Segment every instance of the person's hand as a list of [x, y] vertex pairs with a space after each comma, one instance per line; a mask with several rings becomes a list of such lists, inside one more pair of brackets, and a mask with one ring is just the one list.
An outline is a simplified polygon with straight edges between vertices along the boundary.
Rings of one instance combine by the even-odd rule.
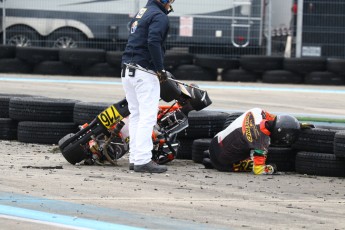
[[167, 72], [164, 70], [160, 70], [162, 71], [157, 71], [157, 76], [160, 82], [160, 83], [165, 82], [168, 78]]
[[316, 127], [312, 124], [310, 123], [300, 123], [301, 130], [302, 129], [311, 129]]

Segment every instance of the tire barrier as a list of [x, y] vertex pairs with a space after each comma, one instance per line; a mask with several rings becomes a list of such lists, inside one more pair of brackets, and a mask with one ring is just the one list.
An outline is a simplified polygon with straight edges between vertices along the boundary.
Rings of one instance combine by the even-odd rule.
[[39, 97], [15, 97], [10, 99], [9, 108], [9, 118], [20, 121], [40, 121], [63, 122], [73, 122], [73, 111], [76, 100], [62, 99], [49, 98]]
[[345, 159], [336, 157], [336, 155], [332, 154], [325, 153], [305, 152], [298, 152], [296, 156], [296, 172], [301, 174], [316, 175], [322, 176], [341, 177], [345, 177]]
[[[245, 55], [241, 56], [237, 59], [232, 59], [225, 56], [217, 56], [195, 55], [183, 51], [175, 50], [167, 50], [164, 62], [166, 69], [174, 74], [177, 79], [186, 80], [214, 81], [218, 80], [232, 82], [253, 82], [262, 81], [266, 83], [291, 84], [336, 85], [345, 85], [345, 59], [312, 58], [308, 57], [298, 58], [286, 58], [273, 56], [253, 55]], [[122, 52], [120, 51], [108, 51], [97, 49], [82, 48], [74, 49], [62, 49], [38, 47], [17, 47], [6, 45], [0, 45], [0, 73], [11, 73], [53, 75], [84, 76], [120, 77]]]
[[192, 148], [192, 158], [193, 162], [198, 163], [202, 163], [204, 156], [204, 151], [209, 149], [210, 144], [212, 140], [212, 138], [205, 138], [201, 139], [196, 139], [193, 141]]
[[[73, 100], [39, 97], [32, 95], [10, 94], [0, 94], [0, 107], [2, 112], [0, 118], [0, 140], [16, 140], [27, 143], [50, 144], [58, 144], [59, 140], [71, 133], [76, 133], [78, 130], [78, 126], [91, 121], [100, 112], [112, 103], [90, 102], [82, 102]], [[295, 144], [291, 147], [284, 147], [270, 146], [268, 149], [267, 163], [274, 163], [278, 166], [278, 171], [289, 172], [295, 172], [303, 174], [323, 176], [336, 176], [345, 177], [345, 129], [337, 128], [330, 126], [318, 127], [316, 128], [303, 130]], [[189, 127], [179, 134], [177, 138], [180, 143], [180, 147], [177, 151], [177, 159], [192, 160], [197, 163], [202, 163], [203, 159], [213, 137], [220, 131], [224, 129], [243, 113], [237, 112], [229, 114], [220, 111], [202, 110], [200, 111], [193, 111], [189, 113]], [[77, 144], [66, 147], [63, 154], [74, 157], [67, 159], [70, 162], [78, 162], [84, 158], [84, 153]]]

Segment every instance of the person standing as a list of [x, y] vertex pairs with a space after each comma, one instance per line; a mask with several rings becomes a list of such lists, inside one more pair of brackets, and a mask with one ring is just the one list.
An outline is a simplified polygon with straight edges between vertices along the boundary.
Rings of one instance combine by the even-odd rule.
[[[130, 168], [134, 163], [134, 172], [161, 173], [167, 171], [167, 167], [162, 165], [157, 164], [151, 160], [153, 147], [152, 138], [152, 134], [153, 128], [157, 121], [157, 115], [160, 96], [160, 82], [167, 81], [167, 74], [164, 68], [163, 62], [165, 49], [164, 45], [169, 29], [169, 20], [167, 15], [172, 11], [171, 5], [175, 0], [148, 0], [146, 6], [139, 11], [130, 22], [130, 33], [126, 47], [122, 57], [122, 81], [130, 113], [129, 120], [130, 151], [129, 158]], [[126, 64], [130, 64], [138, 68], [128, 67]], [[140, 70], [141, 67], [144, 71]]]

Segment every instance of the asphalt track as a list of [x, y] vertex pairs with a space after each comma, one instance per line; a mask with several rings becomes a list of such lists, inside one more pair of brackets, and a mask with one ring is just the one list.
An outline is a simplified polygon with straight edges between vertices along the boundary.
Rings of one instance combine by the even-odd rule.
[[[0, 141], [0, 153], [3, 157], [0, 168], [0, 229], [117, 229], [237, 229], [241, 228], [254, 229], [345, 229], [344, 213], [345, 207], [344, 178], [331, 178], [292, 174], [282, 175], [278, 177], [255, 177], [250, 174], [228, 174], [205, 169], [201, 166], [187, 161], [173, 161], [169, 166], [168, 175], [150, 175], [129, 173], [126, 159], [121, 159], [120, 168], [104, 167], [90, 167], [69, 165], [59, 154], [51, 154], [57, 149], [53, 146], [49, 146]], [[242, 111], [255, 107], [261, 107], [273, 113], [287, 113], [300, 116], [336, 119], [345, 119], [345, 86], [282, 85], [254, 83], [195, 82], [202, 88], [207, 90], [213, 103], [208, 109], [231, 112]], [[104, 78], [21, 75], [2, 75], [0, 77], [0, 93], [29, 94], [59, 98], [68, 98], [93, 102], [116, 102], [124, 97], [121, 80], [117, 78]], [[41, 170], [22, 167], [29, 166], [63, 165], [63, 170]]]

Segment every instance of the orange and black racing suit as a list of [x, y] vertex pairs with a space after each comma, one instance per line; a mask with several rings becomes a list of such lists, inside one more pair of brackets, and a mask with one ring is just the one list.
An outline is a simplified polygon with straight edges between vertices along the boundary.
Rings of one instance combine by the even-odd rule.
[[275, 116], [259, 108], [254, 108], [247, 111], [230, 124], [227, 128], [217, 134], [213, 139], [209, 148], [210, 157], [213, 167], [221, 171], [252, 171], [256, 174], [269, 174], [272, 166], [266, 166], [266, 156], [268, 147], [270, 143], [270, 131], [267, 129], [266, 122], [275, 120]]

